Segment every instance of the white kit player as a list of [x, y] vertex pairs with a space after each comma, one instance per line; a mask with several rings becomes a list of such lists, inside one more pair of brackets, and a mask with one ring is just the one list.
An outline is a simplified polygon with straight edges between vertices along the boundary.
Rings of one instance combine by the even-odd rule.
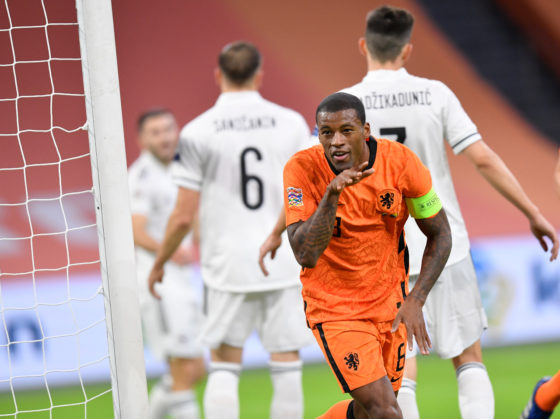
[[299, 280], [299, 268], [288, 247], [281, 249], [269, 267], [269, 276], [264, 276], [257, 264], [259, 246], [277, 219], [279, 209], [283, 207], [282, 170], [286, 161], [309, 142], [309, 130], [301, 115], [263, 99], [258, 92], [263, 77], [258, 50], [248, 42], [236, 42], [226, 46], [220, 54], [215, 74], [221, 93], [215, 105], [185, 126], [180, 134], [179, 163], [174, 179], [179, 186], [178, 200], [168, 223], [165, 238], [150, 276], [151, 285], [162, 280], [164, 262], [169, 259], [191, 226], [193, 215], [200, 202], [201, 268], [206, 290], [206, 318], [201, 340], [211, 348], [209, 375], [204, 397], [204, 410], [206, 419], [239, 418], [238, 384], [244, 343], [253, 330], [257, 330], [264, 348], [271, 354], [270, 369], [274, 392], [269, 416], [275, 419], [302, 418], [303, 402], [299, 349], [312, 342], [312, 337], [306, 326]]
[[[434, 348], [440, 357], [452, 360], [457, 376], [460, 410], [463, 418], [481, 419], [494, 417], [494, 398], [490, 381], [482, 360], [480, 337], [488, 325], [486, 315], [482, 306], [474, 268], [470, 255], [470, 243], [455, 193], [445, 151], [446, 140], [455, 154], [465, 155], [489, 183], [527, 217], [531, 230], [545, 251], [548, 247], [544, 237], [552, 240], [551, 261], [557, 257], [558, 243], [556, 232], [527, 196], [519, 183], [500, 158], [485, 142], [451, 90], [441, 82], [410, 75], [403, 66], [411, 54], [412, 46], [409, 42], [414, 20], [412, 15], [406, 10], [383, 6], [371, 12], [367, 18], [365, 37], [359, 40], [359, 48], [367, 60], [368, 72], [361, 82], [343, 91], [360, 97], [366, 108], [366, 119], [371, 125], [374, 136], [394, 139], [411, 148], [432, 173], [433, 184], [447, 213], [452, 233], [453, 247], [445, 269], [433, 288], [424, 306], [425, 316]], [[405, 419], [419, 418], [415, 397], [416, 361], [413, 356], [406, 362], [405, 375], [398, 399]], [[420, 270], [422, 255], [426, 240], [415, 224], [408, 222], [405, 228], [406, 239], [410, 252], [411, 283]]]
[[149, 294], [148, 277], [165, 232], [167, 220], [174, 207], [178, 189], [171, 177], [171, 167], [178, 142], [178, 128], [173, 115], [167, 109], [153, 109], [139, 116], [137, 128], [142, 153], [129, 169], [129, 183], [141, 311], [145, 338], [153, 354], [169, 363], [169, 374], [163, 377], [150, 393], [150, 419], [164, 418], [169, 413], [174, 419], [196, 419], [200, 417], [198, 405], [193, 389], [194, 384], [204, 375], [203, 347], [197, 341], [203, 319], [201, 306], [191, 264], [195, 261], [195, 253], [191, 236], [185, 238], [166, 265], [165, 282], [158, 290], [162, 297], [161, 302]]

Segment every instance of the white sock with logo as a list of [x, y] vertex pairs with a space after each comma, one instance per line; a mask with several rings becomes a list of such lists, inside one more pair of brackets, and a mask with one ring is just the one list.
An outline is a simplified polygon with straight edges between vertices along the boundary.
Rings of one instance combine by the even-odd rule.
[[273, 386], [273, 395], [270, 412], [270, 419], [301, 419], [303, 415], [302, 363], [302, 360], [287, 362], [269, 361], [271, 378]]
[[403, 378], [403, 381], [397, 397], [397, 401], [403, 415], [403, 419], [419, 419], [419, 413], [416, 398], [416, 382], [408, 378]]
[[459, 401], [460, 412], [463, 419], [494, 419], [494, 398], [492, 386], [486, 368], [482, 363], [476, 362], [470, 362], [464, 364], [457, 368], [456, 373], [458, 385]]
[[209, 366], [209, 373], [203, 400], [205, 419], [239, 419], [239, 402], [238, 389], [239, 377], [241, 370], [241, 364], [221, 362], [211, 362]]

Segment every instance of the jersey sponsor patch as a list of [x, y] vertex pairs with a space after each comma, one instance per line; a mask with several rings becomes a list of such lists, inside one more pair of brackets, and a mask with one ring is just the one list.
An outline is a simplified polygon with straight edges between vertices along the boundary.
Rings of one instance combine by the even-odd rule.
[[301, 188], [288, 187], [287, 189], [288, 199], [288, 206], [291, 207], [303, 206], [303, 193]]

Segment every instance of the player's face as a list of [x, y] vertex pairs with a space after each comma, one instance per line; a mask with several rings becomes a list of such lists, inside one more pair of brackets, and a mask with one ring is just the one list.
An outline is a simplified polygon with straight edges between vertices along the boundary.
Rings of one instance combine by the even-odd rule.
[[368, 148], [365, 139], [369, 137], [370, 133], [369, 123], [363, 125], [354, 109], [348, 109], [336, 112], [320, 112], [317, 116], [317, 122], [319, 138], [327, 157], [334, 167], [339, 171], [343, 171], [366, 161], [369, 156]]
[[141, 146], [150, 151], [156, 158], [165, 163], [169, 163], [174, 157], [178, 141], [178, 128], [173, 116], [169, 114], [164, 114], [151, 117], [146, 120], [140, 133]]

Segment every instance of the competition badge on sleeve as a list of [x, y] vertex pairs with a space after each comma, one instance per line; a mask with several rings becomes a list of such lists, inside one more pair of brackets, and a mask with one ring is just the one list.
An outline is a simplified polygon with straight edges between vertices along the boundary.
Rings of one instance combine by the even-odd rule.
[[291, 207], [296, 207], [303, 206], [303, 193], [301, 189], [301, 188], [288, 187], [287, 189], [288, 199], [288, 206]]

